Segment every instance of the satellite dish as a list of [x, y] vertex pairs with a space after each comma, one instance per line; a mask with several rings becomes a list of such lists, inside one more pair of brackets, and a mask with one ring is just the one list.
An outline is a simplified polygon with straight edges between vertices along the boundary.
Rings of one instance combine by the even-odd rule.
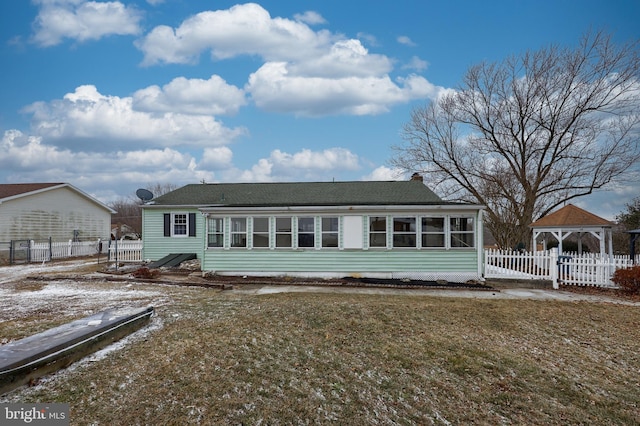
[[146, 189], [142, 188], [141, 188], [136, 191], [136, 195], [144, 202], [146, 202], [150, 200], [154, 197], [152, 192]]

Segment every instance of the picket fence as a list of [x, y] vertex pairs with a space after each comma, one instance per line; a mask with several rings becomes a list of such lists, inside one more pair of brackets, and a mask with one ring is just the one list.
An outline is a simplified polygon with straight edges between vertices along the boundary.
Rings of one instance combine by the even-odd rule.
[[111, 240], [108, 251], [109, 261], [113, 261], [118, 263], [123, 262], [142, 262], [142, 256], [143, 242], [140, 240]]
[[[557, 249], [533, 252], [522, 252], [509, 250], [485, 249], [484, 278], [503, 278], [514, 279], [547, 280], [552, 281], [553, 288], [558, 289], [560, 284], [567, 285], [609, 287], [615, 286], [611, 279], [615, 270], [632, 266], [633, 262], [629, 256], [617, 255], [612, 256], [599, 254], [567, 252], [559, 254]], [[636, 256], [635, 264], [640, 264], [640, 256]]]
[[[494, 249], [484, 249], [484, 278], [499, 278], [533, 280], [551, 280], [554, 289], [558, 289], [560, 284], [567, 285], [607, 287], [614, 287], [611, 277], [617, 269], [631, 267], [634, 263], [630, 257], [621, 255], [580, 254], [571, 252], [558, 253], [557, 249], [545, 251], [528, 252]], [[143, 244], [141, 240], [116, 240], [80, 242], [70, 240], [63, 242], [38, 242], [31, 240], [29, 244], [29, 262], [43, 262], [56, 259], [80, 256], [92, 256], [98, 254], [106, 254], [108, 261], [117, 263], [132, 262], [142, 262], [142, 254]], [[640, 254], [635, 258], [635, 265], [640, 265]]]
[[80, 242], [71, 240], [63, 242], [56, 242], [52, 241], [38, 242], [31, 240], [29, 246], [29, 260], [32, 262], [43, 262], [55, 259], [84, 256], [92, 256], [105, 251], [102, 246], [107, 247], [101, 240], [95, 241]]
[[71, 240], [63, 242], [46, 241], [42, 242], [37, 242], [32, 239], [29, 243], [29, 252], [28, 261], [33, 262], [44, 262], [56, 259], [84, 256], [92, 256], [105, 253], [108, 257], [107, 261], [124, 262], [142, 262], [142, 249], [143, 245], [141, 240], [130, 241], [128, 240], [110, 240], [104, 241], [100, 240], [94, 241], [80, 242]]

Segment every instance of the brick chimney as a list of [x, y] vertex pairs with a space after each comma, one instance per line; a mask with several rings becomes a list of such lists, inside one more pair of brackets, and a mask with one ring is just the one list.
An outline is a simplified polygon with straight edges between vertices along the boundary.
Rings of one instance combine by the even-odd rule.
[[423, 182], [423, 176], [416, 172], [414, 173], [413, 173], [410, 180], [413, 181], [418, 181]]

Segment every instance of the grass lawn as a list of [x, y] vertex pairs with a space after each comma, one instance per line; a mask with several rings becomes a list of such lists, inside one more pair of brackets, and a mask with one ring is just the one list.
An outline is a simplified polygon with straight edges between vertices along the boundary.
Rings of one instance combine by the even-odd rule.
[[[464, 299], [400, 295], [319, 294], [305, 293], [250, 295], [199, 288], [140, 285], [128, 291], [142, 291], [137, 303], [153, 303], [157, 311], [150, 330], [94, 362], [85, 362], [33, 388], [16, 390], [4, 399], [23, 402], [63, 402], [71, 404], [71, 424], [135, 425], [236, 424], [532, 424], [640, 424], [640, 307], [602, 303]], [[0, 317], [0, 332], [5, 339], [23, 337], [29, 328], [60, 322], [55, 310], [27, 313], [19, 323]], [[102, 286], [125, 291], [121, 284], [103, 282]], [[83, 316], [93, 312], [78, 311], [72, 316]]]

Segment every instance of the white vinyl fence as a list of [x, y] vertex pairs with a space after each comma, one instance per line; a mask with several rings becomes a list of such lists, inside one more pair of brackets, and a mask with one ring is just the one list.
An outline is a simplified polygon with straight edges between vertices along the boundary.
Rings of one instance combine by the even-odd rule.
[[142, 262], [142, 254], [143, 242], [140, 240], [130, 241], [132, 240], [111, 240], [108, 251], [109, 257], [109, 261], [122, 262]]
[[551, 271], [552, 257], [550, 251], [526, 252], [522, 252], [510, 250], [489, 249], [485, 249], [485, 278], [501, 278], [524, 279], [551, 279]]
[[141, 240], [132, 241], [128, 240], [103, 240], [80, 242], [71, 240], [62, 242], [25, 240], [23, 249], [25, 252], [24, 261], [29, 262], [44, 262], [56, 259], [104, 254], [108, 255], [108, 260], [118, 262], [142, 262], [142, 249], [143, 245]]
[[[613, 287], [614, 285], [611, 279], [616, 269], [629, 267], [634, 264], [629, 256], [613, 256], [597, 254], [582, 254], [566, 252], [559, 255], [557, 249], [534, 252], [521, 252], [509, 250], [485, 249], [484, 278], [532, 279], [543, 280], [551, 280], [554, 288], [559, 288], [559, 284], [585, 286]], [[640, 263], [640, 256], [636, 257], [636, 264]]]
[[104, 244], [100, 240], [96, 241], [80, 242], [71, 240], [64, 242], [55, 242], [51, 241], [37, 242], [31, 239], [29, 247], [29, 258], [31, 262], [41, 262], [48, 261], [55, 259], [83, 256], [93, 256], [103, 251]]

